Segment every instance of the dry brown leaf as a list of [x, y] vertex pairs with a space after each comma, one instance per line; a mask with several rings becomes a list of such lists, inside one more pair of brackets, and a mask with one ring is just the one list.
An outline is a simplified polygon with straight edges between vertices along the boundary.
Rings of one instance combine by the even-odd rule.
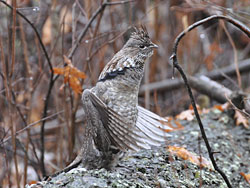
[[242, 172], [240, 172], [240, 175], [242, 175], [246, 181], [250, 184], [250, 174], [246, 174]]
[[[194, 106], [190, 105], [188, 110], [186, 110], [182, 112], [176, 116], [177, 119], [182, 120], [192, 121], [195, 117], [195, 113], [194, 112], [193, 107]], [[206, 109], [205, 108], [201, 110], [200, 106], [198, 105], [196, 105], [196, 107], [198, 111], [199, 114], [208, 113], [209, 111], [210, 110]]]
[[183, 130], [184, 128], [179, 121], [174, 121], [174, 123], [178, 126], [175, 126], [170, 123], [168, 123], [168, 126], [172, 128], [172, 130], [168, 132], [170, 132], [179, 130]]
[[[64, 77], [64, 84], [68, 83], [71, 88], [72, 88], [76, 95], [77, 94], [81, 94], [82, 92], [82, 88], [81, 83], [79, 79], [79, 78], [83, 79], [87, 78], [86, 77], [85, 73], [82, 72], [75, 67], [73, 65], [71, 62], [72, 61], [65, 56], [64, 55], [64, 59], [67, 65], [63, 68], [53, 68], [54, 73], [56, 74], [63, 75]], [[63, 85], [59, 88], [61, 89], [65, 86]]]
[[184, 148], [180, 147], [173, 146], [169, 146], [168, 149], [169, 152], [176, 155], [184, 160], [188, 160], [193, 163], [202, 167], [206, 167], [212, 170], [213, 169], [212, 165], [210, 161], [203, 157], [200, 158], [197, 154], [190, 152]]
[[245, 128], [249, 128], [249, 121], [248, 120], [240, 111], [236, 110], [235, 109], [235, 113], [234, 117], [236, 121], [236, 125], [238, 126], [242, 124]]
[[186, 110], [177, 115], [176, 118], [182, 120], [192, 121], [194, 118], [194, 111], [189, 109], [190, 110]]
[[184, 126], [178, 121], [174, 121], [177, 126], [177, 127], [174, 128], [174, 130], [183, 130], [184, 128]]
[[172, 130], [164, 129], [165, 132], [170, 132], [178, 130], [181, 130], [185, 128], [181, 125], [181, 123], [177, 121], [174, 121], [175, 125], [174, 126], [171, 122], [174, 118], [170, 116], [168, 117], [163, 117], [169, 122], [165, 123], [167, 122], [160, 122], [165, 125], [166, 125], [171, 128], [172, 128]]

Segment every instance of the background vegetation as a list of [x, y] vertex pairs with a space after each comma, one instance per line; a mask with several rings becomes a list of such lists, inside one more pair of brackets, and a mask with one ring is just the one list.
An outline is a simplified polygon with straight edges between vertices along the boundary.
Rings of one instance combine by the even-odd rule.
[[[177, 35], [191, 24], [208, 16], [216, 14], [231, 16], [249, 26], [250, 12], [250, 3], [246, 0], [233, 1], [229, 0], [211, 1], [187, 0], [147, 0], [111, 1], [105, 6], [101, 6], [103, 1], [79, 0], [58, 0], [48, 1], [26, 0], [6, 1], [27, 17], [37, 30], [46, 49], [50, 62], [46, 58], [45, 54], [33, 29], [24, 19], [14, 13], [2, 3], [0, 3], [0, 101], [0, 185], [7, 186], [22, 186], [31, 181], [41, 179], [42, 175], [49, 174], [66, 166], [76, 155], [81, 143], [81, 133], [84, 127], [84, 118], [79, 94], [74, 93], [62, 76], [53, 75], [52, 68], [65, 66], [64, 55], [71, 57], [73, 66], [86, 74], [86, 78], [81, 81], [83, 88], [91, 88], [96, 82], [100, 72], [105, 65], [122, 46], [129, 36], [130, 27], [142, 24], [146, 26], [152, 39], [159, 47], [148, 63], [140, 94], [139, 103], [163, 116], [174, 116], [189, 107], [190, 102], [186, 91], [181, 83], [174, 84], [180, 75], [173, 75], [169, 57], [171, 56], [174, 40]], [[223, 85], [233, 91], [243, 91], [250, 94], [250, 66], [239, 70], [242, 65], [250, 65], [250, 39], [242, 32], [224, 21], [212, 21], [188, 33], [181, 42], [178, 51], [179, 62], [188, 75], [210, 74], [214, 71], [219, 71], [221, 76], [216, 80]], [[217, 103], [212, 97], [204, 106], [209, 107]], [[233, 66], [233, 72], [228, 76], [222, 71]], [[148, 88], [144, 86], [150, 83], [158, 83], [157, 87]], [[204, 96], [196, 92], [197, 99], [203, 101]], [[85, 29], [82, 40], [78, 43], [78, 38]], [[72, 49], [77, 43], [78, 47], [72, 56]], [[102, 8], [94, 18], [93, 16], [100, 7]], [[87, 25], [92, 18], [92, 25]]]

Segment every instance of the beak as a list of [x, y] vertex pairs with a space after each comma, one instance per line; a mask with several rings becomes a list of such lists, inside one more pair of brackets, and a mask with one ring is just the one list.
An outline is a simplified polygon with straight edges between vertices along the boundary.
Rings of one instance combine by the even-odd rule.
[[159, 47], [155, 44], [151, 42], [151, 43], [150, 47], [153, 48], [157, 48]]

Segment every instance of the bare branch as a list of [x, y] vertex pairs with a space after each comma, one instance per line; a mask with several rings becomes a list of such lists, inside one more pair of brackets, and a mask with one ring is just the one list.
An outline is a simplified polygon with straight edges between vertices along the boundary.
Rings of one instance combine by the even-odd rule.
[[177, 54], [177, 48], [180, 41], [186, 34], [187, 33], [192, 30], [198, 26], [203, 24], [214, 19], [223, 19], [231, 23], [237, 27], [242, 31], [247, 34], [248, 37], [250, 37], [250, 29], [246, 26], [238, 21], [233, 19], [233, 18], [228, 17], [219, 15], [214, 15], [199, 21], [191, 25], [177, 36], [175, 40], [175, 41], [172, 54], [170, 58], [172, 60], [173, 66], [173, 73], [175, 67], [180, 73], [182, 77], [187, 88], [190, 99], [200, 128], [202, 136], [204, 140], [211, 160], [215, 170], [218, 171], [223, 178], [229, 188], [231, 188], [232, 187], [227, 177], [223, 171], [218, 167], [215, 161], [212, 150], [208, 141], [204, 128], [197, 109], [195, 100], [194, 99], [191, 89], [190, 84], [189, 86], [188, 80], [183, 70], [179, 64], [178, 65]]
[[74, 54], [78, 46], [83, 38], [86, 34], [88, 30], [89, 26], [90, 27], [92, 23], [98, 15], [99, 14], [105, 10], [106, 6], [110, 6], [114, 5], [123, 4], [131, 2], [133, 2], [133, 0], [124, 1], [112, 2], [108, 2], [108, 0], [105, 0], [101, 5], [93, 14], [88, 23], [87, 23], [82, 31], [78, 37], [76, 42], [74, 46], [72, 48], [68, 56], [69, 59], [72, 59], [72, 57]]

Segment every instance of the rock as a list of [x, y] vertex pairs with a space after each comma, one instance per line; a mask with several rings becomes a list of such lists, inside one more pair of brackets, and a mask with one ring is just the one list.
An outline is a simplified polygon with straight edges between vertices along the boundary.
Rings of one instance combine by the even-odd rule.
[[[216, 187], [222, 188], [227, 187], [220, 174], [207, 168], [200, 169], [197, 165], [171, 154], [166, 150], [166, 146], [149, 150], [144, 150], [134, 153], [130, 153], [122, 160], [118, 164], [113, 170], [109, 171], [105, 169], [89, 170], [79, 167], [68, 172], [59, 175], [48, 181], [39, 182], [39, 186], [48, 188], [55, 187], [80, 187], [94, 188], [104, 187], [124, 188], [128, 187], [131, 188], [174, 187], [198, 187], [202, 184], [202, 188], [211, 188]], [[233, 119], [229, 118], [229, 123], [219, 122], [212, 113], [202, 116], [202, 119], [210, 145], [216, 151], [221, 152], [214, 155], [218, 166], [226, 175], [229, 179], [233, 187], [245, 188], [250, 186], [239, 173], [242, 172], [248, 174], [250, 167], [249, 160], [250, 156], [249, 151], [250, 151], [249, 140], [250, 130], [246, 130], [241, 127], [235, 127]], [[186, 149], [197, 154], [209, 159], [203, 140], [200, 141], [200, 148], [198, 143], [199, 127], [195, 121], [190, 122], [182, 120], [181, 124], [186, 127], [180, 131], [176, 131], [172, 132], [172, 136], [168, 142], [169, 145], [186, 146]], [[27, 185], [26, 188], [36, 188], [36, 185]], [[227, 116], [224, 112], [220, 116]]]

